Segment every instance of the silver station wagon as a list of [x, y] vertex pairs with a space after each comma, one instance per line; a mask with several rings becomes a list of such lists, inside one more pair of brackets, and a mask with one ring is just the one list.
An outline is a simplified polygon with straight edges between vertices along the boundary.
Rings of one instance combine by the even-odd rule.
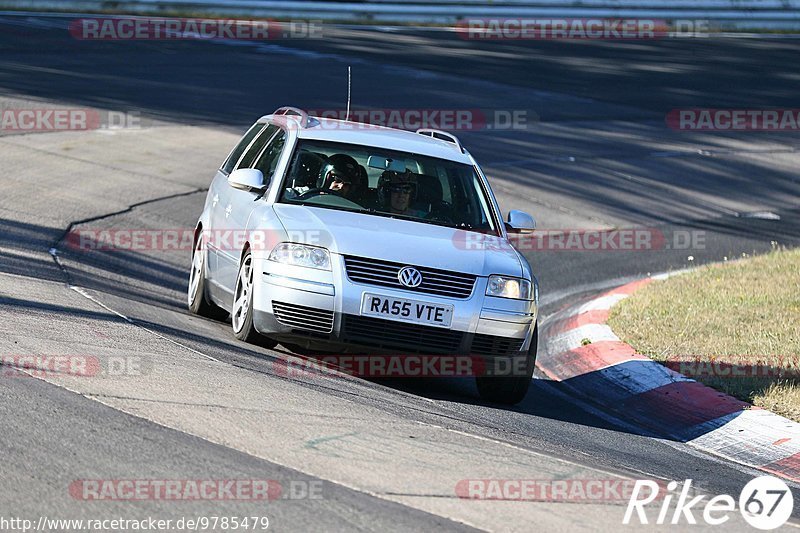
[[479, 394], [487, 401], [516, 404], [527, 394], [536, 359], [538, 284], [526, 259], [511, 246], [507, 234], [534, 231], [534, 220], [525, 213], [511, 210], [504, 224], [497, 201], [481, 168], [453, 134], [425, 128], [414, 132], [310, 116], [300, 109], [285, 107], [258, 120], [245, 134], [213, 178], [197, 227], [189, 282], [188, 303], [191, 312], [209, 317], [229, 312], [235, 337], [275, 347], [278, 342], [296, 351], [310, 350], [341, 354], [410, 357], [415, 355], [466, 356], [484, 361], [486, 372], [474, 373]]

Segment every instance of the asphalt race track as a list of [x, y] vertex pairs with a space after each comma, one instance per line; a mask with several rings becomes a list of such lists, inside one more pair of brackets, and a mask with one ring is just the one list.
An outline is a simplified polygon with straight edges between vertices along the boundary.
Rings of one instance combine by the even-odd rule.
[[[543, 321], [556, 310], [638, 277], [800, 243], [800, 136], [795, 132], [691, 132], [670, 130], [664, 117], [676, 108], [793, 108], [800, 86], [796, 65], [800, 40], [763, 38], [674, 39], [621, 42], [475, 42], [439, 30], [326, 27], [324, 39], [270, 41], [266, 43], [77, 41], [66, 32], [68, 17], [0, 16], [0, 108], [92, 108], [135, 115], [137, 128], [21, 134], [4, 132], [0, 139], [0, 356], [41, 354], [95, 357], [100, 361], [136, 359], [139, 371], [93, 378], [50, 374], [39, 380], [0, 366], [0, 517], [176, 519], [205, 516], [268, 516], [271, 529], [282, 531], [578, 530], [611, 531], [620, 527], [626, 506], [620, 502], [562, 503], [459, 499], [458, 482], [473, 479], [603, 480], [612, 479], [692, 480], [702, 494], [736, 494], [758, 472], [690, 450], [681, 443], [653, 439], [589, 406], [575, 403], [557, 384], [537, 376], [527, 398], [513, 409], [481, 402], [471, 384], [452, 379], [366, 381], [333, 375], [287, 376], [281, 364], [292, 352], [238, 343], [226, 323], [190, 316], [184, 304], [191, 250], [81, 251], [66, 245], [65, 233], [78, 230], [194, 228], [213, 172], [249, 124], [283, 104], [314, 109], [344, 109], [347, 92], [347, 65], [352, 66], [354, 108], [524, 111], [526, 126], [512, 130], [478, 129], [457, 133], [488, 174], [504, 211], [517, 208], [530, 212], [542, 229], [646, 228], [666, 237], [660, 249], [588, 251], [532, 250], [526, 253], [540, 280]], [[71, 483], [84, 480], [275, 479], [284, 489], [275, 501], [88, 501], [69, 491]], [[743, 531], [747, 525], [737, 516], [724, 527]]]

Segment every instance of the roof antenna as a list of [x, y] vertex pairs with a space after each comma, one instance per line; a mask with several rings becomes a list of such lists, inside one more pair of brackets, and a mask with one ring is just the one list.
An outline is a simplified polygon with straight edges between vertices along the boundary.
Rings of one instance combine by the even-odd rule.
[[348, 66], [348, 92], [347, 103], [346, 116], [345, 121], [349, 121], [350, 110], [351, 96], [351, 66]]

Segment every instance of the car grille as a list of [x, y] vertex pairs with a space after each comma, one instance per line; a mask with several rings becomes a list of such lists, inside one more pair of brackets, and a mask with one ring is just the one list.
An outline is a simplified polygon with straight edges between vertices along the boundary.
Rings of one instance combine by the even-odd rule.
[[383, 349], [398, 349], [408, 353], [427, 354], [445, 354], [454, 355], [458, 353], [464, 333], [462, 332], [433, 327], [352, 315], [343, 316], [342, 337], [345, 342], [363, 345]]
[[309, 307], [273, 301], [272, 305], [275, 317], [282, 324], [294, 328], [322, 333], [330, 333], [333, 329], [334, 315], [333, 311], [327, 311]]
[[475, 355], [499, 356], [516, 354], [520, 351], [525, 339], [512, 339], [480, 334], [475, 334], [472, 344], [470, 352]]
[[471, 295], [477, 276], [424, 267], [415, 266], [424, 279], [418, 288], [409, 288], [401, 285], [397, 277], [398, 273], [401, 268], [412, 265], [347, 256], [345, 262], [348, 277], [351, 281], [381, 286], [389, 287], [454, 298], [467, 298]]

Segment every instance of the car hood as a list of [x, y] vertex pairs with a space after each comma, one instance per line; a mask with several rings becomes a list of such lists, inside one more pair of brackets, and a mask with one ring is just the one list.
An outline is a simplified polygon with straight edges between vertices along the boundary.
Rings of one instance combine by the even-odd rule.
[[324, 247], [337, 254], [357, 256], [478, 275], [499, 274], [513, 276], [522, 276], [522, 267], [517, 252], [502, 238], [424, 223], [332, 209], [285, 204], [277, 204], [273, 206], [278, 217], [287, 232], [289, 241]]

